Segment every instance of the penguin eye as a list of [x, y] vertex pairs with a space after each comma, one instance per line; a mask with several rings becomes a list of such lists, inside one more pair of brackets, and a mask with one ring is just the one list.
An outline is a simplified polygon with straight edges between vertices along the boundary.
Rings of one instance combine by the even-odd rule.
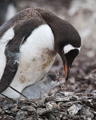
[[73, 46], [69, 44], [65, 46], [64, 46], [63, 50], [65, 55], [66, 54], [75, 49], [78, 49], [76, 50], [80, 51], [80, 46], [79, 48], [75, 47], [73, 47]]

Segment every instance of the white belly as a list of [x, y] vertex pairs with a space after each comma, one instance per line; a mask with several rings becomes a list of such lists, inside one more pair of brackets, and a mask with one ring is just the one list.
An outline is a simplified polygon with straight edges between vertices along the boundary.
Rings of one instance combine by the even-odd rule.
[[[20, 50], [20, 54], [19, 65], [18, 70], [10, 86], [11, 86], [16, 89], [20, 92], [26, 87], [42, 79], [45, 75], [50, 69], [53, 63], [56, 56], [56, 52], [54, 50], [54, 37], [52, 32], [49, 26], [47, 25], [42, 25], [33, 31], [29, 37], [28, 37], [26, 42], [21, 46]], [[14, 98], [19, 97], [19, 94], [15, 92], [10, 88], [8, 88], [2, 93], [10, 97]]]

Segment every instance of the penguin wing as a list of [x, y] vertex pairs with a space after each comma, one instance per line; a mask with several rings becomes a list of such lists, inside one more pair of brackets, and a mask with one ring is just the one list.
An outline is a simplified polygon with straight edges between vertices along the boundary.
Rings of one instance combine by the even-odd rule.
[[[2, 44], [5, 44], [7, 41], [6, 47], [5, 45], [4, 53], [3, 53], [6, 59], [4, 69], [4, 71], [1, 78], [0, 83], [0, 93], [1, 93], [9, 87], [13, 79], [14, 78], [17, 71], [18, 70], [19, 62], [20, 48], [22, 45], [26, 40], [29, 35], [28, 32], [24, 31], [26, 30], [24, 29], [21, 30], [19, 29], [23, 27], [21, 27], [17, 29], [16, 28], [12, 29], [14, 28], [11, 28], [4, 33], [3, 36], [2, 38], [1, 36], [1, 40], [0, 42], [1, 47], [4, 45], [1, 45]], [[21, 25], [24, 26], [24, 25], [25, 24]], [[18, 31], [20, 30], [20, 32]]]
[[[9, 37], [5, 37], [1, 38], [1, 41], [8, 41], [5, 47], [4, 51], [4, 55], [6, 59], [6, 61], [3, 74], [0, 81], [0, 93], [1, 93], [9, 87], [13, 79], [14, 78], [18, 68], [19, 62], [20, 48], [32, 31], [30, 29], [30, 32], [26, 32], [25, 30], [26, 26], [24, 23], [21, 27], [20, 25], [20, 28], [16, 29], [18, 28], [10, 28], [12, 29], [13, 29], [14, 33], [14, 35], [12, 39], [8, 40], [10, 36], [9, 32], [8, 31], [10, 31], [10, 29], [6, 32], [2, 35], [4, 36], [8, 36], [6, 35], [9, 34]], [[0, 42], [1, 45], [3, 43], [1, 42]], [[12, 34], [12, 30], [11, 30], [11, 32]]]
[[[11, 53], [11, 51], [8, 51], [6, 50], [7, 61], [6, 64], [3, 75], [2, 76], [0, 83], [0, 93], [1, 93], [6, 89], [8, 88], [14, 77], [17, 71], [18, 67], [18, 63], [16, 57], [18, 55], [15, 55], [19, 53]], [[9, 54], [15, 54], [13, 55], [9, 56], [11, 55]]]
[[[8, 40], [8, 41], [5, 47], [4, 52], [5, 53], [3, 53], [6, 59], [5, 64], [4, 71], [0, 81], [0, 93], [1, 93], [6, 89], [8, 88], [14, 77], [17, 71], [19, 62], [19, 51], [21, 43], [21, 40], [18, 41], [18, 39], [23, 39], [17, 35], [17, 36], [14, 35], [12, 39]], [[7, 32], [9, 35], [9, 37], [7, 37], [5, 38], [4, 36], [4, 39], [2, 37], [2, 42], [0, 42], [0, 44], [5, 44], [4, 43], [4, 40], [6, 40], [10, 37], [10, 34]], [[3, 35], [8, 35], [6, 33]], [[2, 47], [3, 45], [0, 46]]]

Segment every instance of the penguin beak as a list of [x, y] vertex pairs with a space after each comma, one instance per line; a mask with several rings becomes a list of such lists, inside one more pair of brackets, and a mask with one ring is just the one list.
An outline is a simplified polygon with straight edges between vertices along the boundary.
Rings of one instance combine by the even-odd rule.
[[69, 77], [70, 69], [75, 58], [78, 54], [79, 52], [76, 48], [75, 50], [71, 50], [71, 51], [65, 54], [64, 53], [62, 58], [65, 70], [65, 77], [66, 81], [67, 81]]
[[65, 62], [64, 66], [65, 70], [65, 76], [66, 82], [68, 80], [70, 71], [70, 66], [69, 68]]
[[73, 49], [75, 50], [72, 50], [69, 52], [65, 54], [64, 54], [63, 50], [61, 53], [59, 53], [63, 62], [64, 67], [65, 71], [65, 77], [66, 81], [67, 81], [69, 77], [70, 69], [74, 60], [77, 55], [78, 55], [79, 51], [78, 49]]
[[61, 55], [61, 58], [63, 62], [65, 72], [65, 76], [66, 82], [68, 80], [70, 71], [70, 67], [68, 61], [65, 56], [63, 52]]

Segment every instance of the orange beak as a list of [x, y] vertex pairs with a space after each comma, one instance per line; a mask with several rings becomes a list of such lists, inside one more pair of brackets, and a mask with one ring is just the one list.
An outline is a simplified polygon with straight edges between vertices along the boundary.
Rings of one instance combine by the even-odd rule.
[[65, 67], [64, 65], [65, 69], [65, 79], [68, 80], [69, 76], [69, 69], [65, 63]]

